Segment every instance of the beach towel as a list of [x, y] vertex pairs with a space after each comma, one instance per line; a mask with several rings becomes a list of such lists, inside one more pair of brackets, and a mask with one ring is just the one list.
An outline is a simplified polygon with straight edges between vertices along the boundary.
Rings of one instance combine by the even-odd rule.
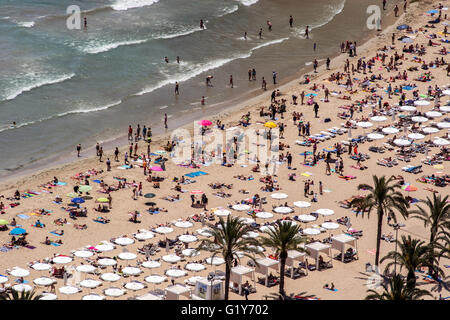
[[58, 186], [64, 186], [68, 184], [65, 182], [59, 182], [55, 185]]
[[6, 247], [2, 246], [4, 247], [0, 247], [0, 252], [7, 252], [11, 250], [10, 248]]
[[25, 214], [18, 214], [17, 217], [18, 217], [25, 220], [30, 218], [31, 217]]
[[35, 249], [36, 247], [31, 245], [27, 245], [27, 246], [24, 247], [30, 249]]
[[96, 179], [97, 180], [93, 180], [93, 182], [97, 183], [101, 183], [101, 181]]
[[52, 231], [48, 233], [58, 236], [63, 236], [59, 234], [54, 231]]
[[53, 242], [51, 242], [51, 245], [56, 246], [61, 246], [61, 244]]
[[335, 288], [334, 289], [328, 288], [324, 288], [330, 291], [336, 292], [339, 290]]
[[367, 250], [368, 253], [372, 255], [375, 255], [376, 253], [376, 249], [371, 249], [373, 250]]

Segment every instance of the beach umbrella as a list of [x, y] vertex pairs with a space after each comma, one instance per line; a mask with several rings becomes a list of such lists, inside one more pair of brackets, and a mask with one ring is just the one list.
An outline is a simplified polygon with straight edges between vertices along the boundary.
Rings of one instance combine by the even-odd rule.
[[129, 252], [121, 252], [118, 256], [119, 259], [126, 260], [132, 260], [137, 258], [137, 255], [133, 253]]
[[182, 259], [178, 256], [174, 254], [170, 254], [168, 255], [162, 256], [162, 260], [164, 260], [166, 262], [171, 263], [175, 263], [181, 260]]
[[159, 227], [154, 230], [154, 231], [161, 234], [166, 234], [170, 233], [174, 231], [174, 229], [169, 227]]
[[275, 231], [275, 227], [271, 225], [267, 226], [261, 226], [259, 229], [260, 231], [265, 233], [270, 230], [273, 231]]
[[142, 270], [136, 267], [128, 267], [130, 266], [123, 268], [122, 271], [124, 274], [129, 275], [137, 275], [143, 272], [142, 271]]
[[269, 121], [264, 124], [265, 127], [270, 129], [278, 127], [277, 126], [277, 124], [271, 121]]
[[273, 217], [273, 214], [269, 212], [260, 212], [256, 213], [256, 215], [257, 218], [265, 219], [269, 219]]
[[120, 275], [113, 273], [104, 273], [106, 274], [102, 274], [100, 277], [102, 280], [107, 281], [113, 282], [117, 281], [121, 278]]
[[74, 198], [78, 197], [78, 194], [74, 192], [71, 192], [65, 195], [70, 198]]
[[145, 240], [150, 239], [154, 237], [154, 234], [150, 232], [143, 232], [136, 234], [134, 237], [139, 240]]
[[190, 271], [194, 271], [196, 272], [204, 270], [206, 267], [203, 265], [199, 263], [188, 263], [185, 267], [186, 269]]
[[243, 204], [236, 204], [232, 206], [233, 209], [239, 211], [245, 211], [250, 209], [251, 207], [249, 205]]
[[157, 261], [155, 261], [149, 260], [151, 261], [146, 261], [142, 263], [142, 266], [149, 269], [155, 268], [159, 268], [161, 265], [161, 263]]
[[414, 105], [419, 106], [426, 106], [430, 105], [430, 102], [425, 100], [416, 100], [418, 101], [414, 101]]
[[167, 278], [165, 276], [157, 275], [149, 275], [151, 276], [147, 276], [144, 280], [147, 282], [155, 284], [159, 284], [165, 281], [166, 281]]
[[397, 139], [392, 142], [398, 146], [407, 146], [411, 145], [411, 142], [409, 140], [403, 139]]
[[289, 213], [293, 211], [290, 207], [281, 206], [274, 209], [274, 211], [278, 213], [285, 214]]
[[430, 118], [434, 118], [441, 117], [442, 115], [442, 113], [435, 111], [429, 111], [425, 113], [426, 116]]
[[415, 116], [411, 118], [412, 121], [420, 123], [428, 121], [429, 120], [425, 117], [421, 116]]
[[261, 246], [249, 245], [250, 246], [246, 247], [252, 251], [261, 252], [259, 253], [264, 252], [265, 249], [262, 247]]
[[339, 224], [332, 222], [326, 222], [321, 225], [321, 226], [326, 229], [328, 230], [332, 230], [337, 229], [339, 228]]
[[183, 270], [175, 269], [168, 269], [165, 274], [173, 278], [177, 278], [182, 277], [187, 275], [187, 272]]
[[249, 231], [242, 236], [244, 238], [257, 238], [259, 235], [259, 233], [253, 231]]
[[58, 256], [52, 259], [53, 263], [61, 264], [65, 264], [73, 261], [74, 260], [70, 257], [66, 256]]
[[33, 289], [30, 285], [24, 284], [17, 284], [12, 287], [15, 291], [20, 292], [28, 292], [32, 290]]
[[431, 134], [436, 133], [440, 130], [439, 129], [432, 127], [426, 127], [422, 129], [422, 131], [428, 134]]
[[297, 225], [297, 222], [292, 220], [284, 219], [286, 220], [282, 220], [281, 219], [280, 224], [287, 224], [289, 223], [294, 226]]
[[272, 196], [271, 197], [274, 199], [278, 199], [279, 200], [284, 199], [288, 197], [288, 195], [284, 193], [274, 193], [270, 195]]
[[410, 133], [409, 135], [408, 133], [408, 138], [412, 139], [417, 140], [423, 139], [425, 136], [419, 133]]
[[215, 210], [214, 213], [215, 215], [220, 216], [227, 216], [231, 214], [231, 211], [224, 209], [217, 209], [219, 210]]
[[410, 185], [405, 185], [407, 186], [403, 186], [402, 189], [408, 192], [413, 192], [418, 190], [418, 188], [414, 186]]
[[240, 220], [239, 221], [245, 224], [251, 224], [255, 222], [255, 220], [251, 218], [247, 217], [242, 217], [238, 219]]
[[117, 244], [124, 246], [129, 245], [134, 243], [134, 240], [132, 238], [124, 237], [120, 237], [116, 239], [113, 241]]
[[360, 122], [357, 122], [356, 125], [360, 127], [365, 129], [366, 128], [372, 127], [374, 125], [370, 122], [364, 121]]
[[79, 265], [81, 266], [77, 266], [76, 269], [79, 272], [87, 273], [91, 273], [95, 271], [96, 269], [97, 268], [91, 265]]
[[31, 266], [34, 270], [41, 271], [46, 271], [51, 269], [51, 265], [46, 263], [36, 263]]
[[438, 138], [433, 141], [434, 144], [438, 146], [445, 146], [449, 144], [450, 144], [450, 141], [442, 138]]
[[212, 122], [208, 120], [200, 120], [198, 123], [199, 125], [204, 126], [208, 126], [212, 125]]
[[10, 273], [10, 275], [17, 277], [26, 277], [30, 275], [30, 272], [27, 270], [22, 268], [16, 267]]
[[315, 228], [307, 228], [303, 230], [303, 234], [310, 235], [317, 235], [321, 233], [319, 229]]
[[90, 300], [88, 301], [97, 300], [104, 300], [105, 298], [106, 297], [96, 294], [92, 293], [94, 294], [91, 294], [83, 296], [81, 300]]
[[25, 229], [16, 227], [17, 228], [12, 229], [9, 234], [12, 235], [21, 235], [26, 233], [26, 230]]
[[375, 116], [371, 117], [371, 120], [377, 122], [382, 122], [387, 120], [387, 117], [383, 116]]
[[57, 296], [55, 294], [46, 292], [42, 292], [44, 293], [41, 293], [41, 298], [38, 300], [57, 300]]
[[1, 219], [0, 220], [0, 225], [8, 225], [9, 223], [7, 220]]
[[177, 238], [182, 242], [187, 243], [189, 243], [197, 241], [197, 237], [196, 237], [192, 235], [182, 235]]
[[94, 254], [90, 251], [84, 250], [79, 250], [74, 252], [74, 256], [82, 258], [87, 258], [92, 256]]
[[90, 192], [92, 190], [92, 186], [88, 185], [80, 185], [78, 191], [81, 192]]
[[334, 214], [334, 211], [331, 209], [319, 209], [315, 211], [321, 215], [325, 216], [329, 216]]
[[190, 248], [182, 250], [182, 255], [184, 256], [191, 257], [200, 255], [200, 251], [197, 250], [192, 248]]
[[215, 257], [209, 257], [205, 259], [206, 263], [210, 265], [220, 265], [225, 263], [225, 260], [223, 258], [214, 256]]
[[98, 198], [96, 201], [96, 202], [101, 203], [108, 203], [109, 201], [109, 199], [107, 198], [101, 197], [103, 198]]
[[394, 134], [399, 132], [399, 130], [397, 128], [393, 127], [385, 127], [387, 128], [383, 128], [382, 131], [383, 133], [390, 134]]
[[204, 194], [204, 192], [200, 190], [194, 190], [190, 192], [190, 194], [195, 195], [199, 195]]
[[438, 125], [437, 126], [442, 129], [446, 129], [450, 128], [450, 122], [440, 122], [436, 124]]
[[448, 89], [441, 92], [445, 95], [450, 95], [450, 90], [449, 91]]
[[311, 222], [316, 220], [316, 217], [315, 217], [311, 215], [307, 215], [303, 214], [304, 215], [300, 215], [297, 217], [300, 221], [305, 222]]
[[156, 171], [159, 172], [164, 171], [160, 166], [153, 166], [149, 169], [152, 171]]
[[86, 201], [82, 198], [76, 197], [78, 198], [74, 198], [70, 201], [73, 203], [80, 204], [80, 203], [84, 203]]
[[102, 284], [100, 283], [102, 282], [95, 280], [91, 279], [88, 279], [81, 281], [79, 285], [86, 288], [95, 288]]
[[197, 281], [204, 279], [204, 277], [198, 276], [193, 276], [186, 280], [186, 282], [190, 285], [195, 286]]
[[153, 193], [148, 193], [144, 195], [144, 198], [151, 198], [155, 197], [155, 194]]
[[174, 225], [180, 228], [189, 228], [193, 227], [193, 224], [191, 222], [187, 221], [177, 221]]
[[8, 277], [1, 275], [0, 276], [0, 284], [6, 283], [9, 279], [8, 278]]
[[409, 112], [413, 112], [417, 110], [417, 108], [413, 106], [402, 106], [401, 105], [400, 110]]
[[205, 237], [211, 237], [212, 235], [212, 233], [210, 229], [206, 228], [204, 228], [196, 230], [196, 234], [198, 234]]
[[403, 24], [398, 26], [397, 25], [397, 30], [405, 30], [409, 28], [409, 26], [405, 24]]
[[102, 244], [95, 246], [95, 249], [101, 252], [105, 252], [114, 250], [114, 246], [110, 244]]
[[125, 291], [119, 288], [115, 287], [112, 287], [104, 290], [104, 294], [108, 296], [117, 297], [121, 296], [126, 293], [125, 292]]
[[404, 37], [401, 41], [403, 43], [411, 43], [415, 41], [413, 39], [408, 37]]
[[68, 295], [74, 294], [79, 292], [79, 289], [77, 287], [73, 286], [62, 286], [64, 287], [60, 287], [59, 290], [62, 293]]
[[109, 258], [102, 258], [97, 261], [98, 264], [102, 266], [112, 266], [117, 264], [117, 261], [113, 259]]
[[381, 134], [375, 133], [371, 133], [367, 135], [368, 138], [374, 140], [376, 140], [383, 139], [385, 136]]
[[125, 288], [130, 290], [137, 291], [145, 288], [145, 285], [141, 283], [136, 281], [133, 281], [125, 284]]

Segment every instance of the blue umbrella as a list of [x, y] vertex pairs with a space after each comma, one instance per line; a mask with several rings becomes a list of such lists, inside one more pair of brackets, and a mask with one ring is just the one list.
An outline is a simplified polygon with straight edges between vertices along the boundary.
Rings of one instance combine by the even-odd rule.
[[399, 30], [403, 30], [408, 29], [409, 26], [405, 24], [404, 24], [397, 26], [398, 31]]
[[26, 233], [26, 230], [22, 228], [15, 228], [11, 230], [9, 234], [12, 235], [20, 235]]
[[401, 40], [403, 43], [412, 43], [414, 40], [412, 38], [406, 37]]
[[439, 11], [435, 9], [427, 11], [427, 13], [432, 14], [440, 12]]
[[80, 197], [76, 198], [73, 198], [71, 201], [74, 203], [83, 203], [86, 201], [82, 198], [78, 198]]

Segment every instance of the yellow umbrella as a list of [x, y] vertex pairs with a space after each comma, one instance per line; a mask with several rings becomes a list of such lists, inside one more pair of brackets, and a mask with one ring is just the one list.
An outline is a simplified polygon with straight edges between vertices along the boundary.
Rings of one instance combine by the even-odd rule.
[[264, 127], [271, 128], [271, 129], [277, 127], [277, 124], [271, 121], [267, 122], [263, 125], [266, 126]]
[[110, 201], [106, 198], [99, 198], [95, 201], [98, 202], [100, 202], [105, 203]]
[[441, 170], [445, 168], [444, 167], [442, 164], [438, 164], [433, 166], [436, 170], [437, 169]]

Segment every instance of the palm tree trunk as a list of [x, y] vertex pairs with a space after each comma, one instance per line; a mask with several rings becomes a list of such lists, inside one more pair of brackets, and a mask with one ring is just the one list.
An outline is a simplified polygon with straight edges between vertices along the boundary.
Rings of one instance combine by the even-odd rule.
[[229, 288], [230, 276], [231, 270], [230, 265], [228, 261], [226, 261], [225, 279], [225, 300], [229, 300]]
[[[285, 294], [284, 287], [285, 269], [286, 259], [287, 258], [283, 257], [281, 258], [280, 259], [280, 276], [279, 291], [280, 295], [284, 296]], [[293, 274], [293, 267], [291, 271]]]
[[435, 272], [433, 267], [434, 265], [434, 251], [435, 239], [437, 231], [437, 226], [432, 225], [431, 228], [431, 233], [429, 243], [432, 247], [432, 255], [429, 260], [429, 265], [428, 272], [433, 278], [437, 279], [437, 272]]
[[377, 211], [378, 219], [377, 232], [376, 247], [375, 266], [378, 266], [380, 253], [380, 248], [382, 231], [382, 227], [384, 212], [382, 208], [379, 208]]
[[413, 289], [414, 289], [416, 284], [416, 280], [415, 271], [413, 270], [409, 270], [407, 276], [407, 284], [406, 284], [408, 288]]

